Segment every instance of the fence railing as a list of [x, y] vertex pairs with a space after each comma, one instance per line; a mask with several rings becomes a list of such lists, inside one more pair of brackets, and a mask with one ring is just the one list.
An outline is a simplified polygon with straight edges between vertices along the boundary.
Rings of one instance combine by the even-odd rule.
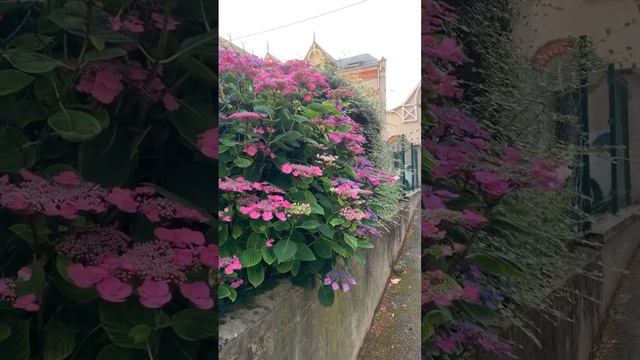
[[[582, 146], [586, 149], [582, 156], [581, 192], [586, 197], [582, 207], [587, 214], [606, 213], [616, 214], [620, 209], [629, 205], [631, 201], [631, 192], [629, 146], [629, 96], [627, 82], [619, 70], [617, 71], [614, 64], [609, 64], [607, 71], [608, 104], [589, 104], [589, 79], [584, 75], [579, 92], [579, 115], [582, 133]], [[602, 120], [594, 117], [599, 115], [593, 110], [599, 106], [608, 106], [608, 130], [599, 133], [595, 132], [592, 125]], [[590, 224], [586, 224], [587, 230]]]
[[396, 164], [396, 168], [400, 173], [400, 182], [404, 191], [412, 191], [418, 189], [420, 186], [420, 172], [419, 161], [420, 157], [419, 150], [419, 146], [415, 144], [408, 144], [403, 146], [400, 150], [395, 153]]

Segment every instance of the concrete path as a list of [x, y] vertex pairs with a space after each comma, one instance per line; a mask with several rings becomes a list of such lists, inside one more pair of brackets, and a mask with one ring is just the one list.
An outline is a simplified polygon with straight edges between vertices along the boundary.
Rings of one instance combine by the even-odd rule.
[[420, 306], [421, 292], [421, 259], [421, 242], [420, 244], [419, 217], [415, 217], [411, 229], [413, 233], [408, 234], [409, 241], [405, 243], [397, 260], [375, 314], [371, 327], [358, 356], [358, 360], [399, 360], [420, 359], [420, 344], [421, 310]]
[[608, 322], [605, 327], [600, 344], [594, 350], [592, 360], [640, 360], [640, 253], [639, 251], [629, 265], [628, 272], [624, 277], [611, 309]]

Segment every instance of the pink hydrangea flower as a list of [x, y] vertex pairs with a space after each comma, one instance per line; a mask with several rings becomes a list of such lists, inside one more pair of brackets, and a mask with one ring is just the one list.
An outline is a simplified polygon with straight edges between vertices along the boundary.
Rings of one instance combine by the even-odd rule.
[[118, 209], [124, 212], [130, 213], [134, 213], [138, 211], [139, 203], [135, 199], [136, 194], [133, 190], [118, 188], [113, 188], [109, 194], [106, 199], [108, 201], [112, 204], [118, 207]]
[[177, 25], [181, 24], [170, 16], [166, 18], [165, 17], [165, 16], [159, 13], [153, 12], [155, 13], [152, 13], [151, 17], [155, 24], [157, 28], [161, 29], [165, 28], [165, 21], [166, 23], [166, 28], [168, 31], [172, 31], [177, 29]]
[[476, 212], [466, 209], [464, 210], [463, 211], [463, 220], [466, 225], [473, 227], [477, 227], [481, 225], [486, 222], [487, 222], [487, 219], [482, 215]]
[[15, 300], [12, 306], [17, 309], [21, 309], [30, 312], [35, 312], [39, 310], [40, 306], [37, 300], [36, 295], [32, 294], [28, 294], [19, 297]]
[[165, 108], [170, 111], [174, 111], [179, 109], [180, 108], [180, 104], [177, 100], [173, 95], [169, 93], [165, 93], [162, 99]]
[[228, 275], [232, 274], [234, 271], [242, 269], [242, 266], [238, 257], [234, 255], [234, 256], [230, 257], [226, 257], [220, 258], [220, 262], [219, 262], [218, 266], [220, 269], [224, 269], [224, 273]]
[[189, 300], [198, 308], [204, 310], [208, 310], [214, 307], [214, 301], [211, 295], [211, 290], [208, 285], [204, 282], [200, 281], [201, 282], [187, 283], [180, 284], [180, 291], [183, 296]]
[[32, 269], [29, 267], [25, 267], [27, 266], [20, 268], [17, 273], [18, 279], [21, 281], [28, 281], [31, 279], [32, 273]]
[[286, 174], [291, 174], [296, 177], [307, 177], [322, 176], [323, 172], [321, 168], [317, 166], [298, 165], [298, 164], [285, 163], [281, 167], [281, 171]]
[[67, 185], [73, 186], [77, 186], [81, 185], [82, 181], [82, 180], [75, 172], [71, 171], [65, 171], [52, 178], [57, 182], [57, 183]]
[[147, 308], [156, 309], [160, 308], [169, 302], [172, 297], [167, 281], [159, 281], [145, 280], [139, 288], [138, 286], [138, 293], [140, 297], [140, 303]]
[[241, 112], [237, 113], [234, 113], [222, 118], [224, 119], [237, 120], [241, 122], [247, 122], [256, 120], [268, 117], [268, 115], [262, 113], [248, 112]]
[[202, 247], [201, 246], [198, 259], [201, 263], [209, 268], [213, 268], [218, 266], [218, 259], [219, 253], [218, 246], [214, 244], [212, 244]]
[[267, 247], [272, 247], [275, 241], [274, 239], [270, 239], [268, 240], [263, 244]]
[[154, 235], [160, 240], [167, 241], [171, 243], [175, 246], [179, 248], [185, 248], [190, 247], [196, 245], [203, 245], [205, 241], [204, 234], [200, 232], [192, 230], [188, 228], [171, 229], [165, 228], [156, 228], [154, 231]]
[[124, 21], [119, 17], [109, 17], [110, 26], [113, 31], [119, 31], [123, 29], [132, 32], [137, 33], [144, 32], [144, 22], [133, 16], [127, 16]]
[[110, 275], [108, 271], [100, 267], [94, 266], [84, 266], [81, 264], [78, 263], [70, 265], [67, 269], [67, 275], [72, 281], [75, 285], [81, 288], [89, 288], [102, 281]]
[[99, 101], [104, 104], [111, 104], [124, 88], [122, 76], [120, 72], [111, 66], [106, 66], [106, 65], [94, 71], [90, 71], [83, 73], [79, 83], [75, 86], [78, 91], [90, 94]]
[[504, 180], [499, 176], [493, 173], [485, 171], [479, 171], [474, 173], [474, 177], [481, 185], [483, 190], [489, 194], [496, 196], [502, 196], [508, 193], [510, 190], [508, 182]]
[[114, 276], [111, 276], [99, 282], [96, 286], [96, 289], [101, 298], [109, 302], [117, 303], [121, 303], [125, 301], [132, 293], [133, 289], [131, 285], [123, 282]]
[[176, 263], [180, 266], [188, 266], [192, 264], [194, 259], [193, 252], [191, 249], [175, 249], [173, 254], [173, 258]]
[[219, 149], [218, 140], [218, 128], [213, 128], [203, 133], [198, 136], [198, 146], [201, 152], [206, 156], [214, 159], [218, 159], [218, 147]]

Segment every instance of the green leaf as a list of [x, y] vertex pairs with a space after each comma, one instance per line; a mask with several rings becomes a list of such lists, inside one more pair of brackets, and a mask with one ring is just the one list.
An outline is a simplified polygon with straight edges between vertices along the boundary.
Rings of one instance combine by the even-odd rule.
[[91, 50], [86, 53], [85, 58], [85, 62], [94, 62], [108, 60], [115, 58], [121, 57], [127, 54], [125, 50], [118, 48], [110, 48], [102, 51], [95, 50]]
[[374, 247], [375, 246], [368, 241], [366, 240], [360, 240], [356, 243], [359, 244], [356, 246], [360, 249], [373, 249]]
[[513, 261], [503, 256], [492, 254], [475, 254], [468, 257], [474, 263], [482, 270], [498, 275], [509, 277], [519, 277], [523, 275], [522, 268]]
[[128, 335], [133, 327], [143, 324], [153, 326], [155, 322], [154, 312], [143, 307], [132, 300], [127, 302], [116, 304], [117, 303], [100, 302], [98, 309], [101, 323], [103, 328], [111, 342], [119, 346], [131, 349], [146, 349], [146, 344], [137, 342]]
[[358, 249], [358, 242], [356, 238], [346, 233], [344, 233], [344, 239], [345, 243], [351, 247], [354, 251]]
[[234, 164], [239, 167], [242, 168], [246, 168], [250, 166], [253, 162], [253, 160], [249, 158], [241, 157], [239, 157], [234, 160]]
[[496, 311], [493, 310], [485, 306], [471, 303], [464, 302], [460, 302], [461, 308], [471, 316], [481, 323], [486, 324], [490, 323], [496, 319], [497, 315]]
[[318, 291], [318, 298], [321, 305], [327, 307], [331, 307], [333, 304], [335, 299], [335, 295], [333, 289], [329, 286], [321, 285]]
[[315, 220], [308, 220], [306, 221], [300, 225], [296, 226], [299, 228], [310, 230], [314, 230], [318, 228], [320, 225], [319, 221]]
[[31, 319], [25, 320], [13, 320], [3, 321], [3, 324], [9, 326], [11, 330], [9, 337], [5, 340], [0, 342], [0, 353], [3, 358], [14, 360], [29, 360], [31, 355], [30, 334]]
[[330, 226], [326, 224], [321, 224], [318, 228], [321, 234], [329, 239], [333, 239], [334, 233], [335, 235], [335, 230]]
[[98, 51], [103, 51], [105, 48], [105, 43], [104, 39], [100, 38], [101, 37], [94, 35], [96, 34], [91, 34], [90, 33], [89, 38], [91, 42]]
[[54, 41], [54, 37], [31, 33], [27, 33], [16, 36], [11, 43], [11, 46], [25, 50], [29, 50], [36, 51], [40, 50], [49, 45]]
[[331, 245], [328, 241], [324, 240], [317, 240], [313, 246], [314, 251], [315, 249], [315, 254], [319, 257], [323, 259], [328, 259], [332, 258], [332, 250]]
[[293, 146], [299, 146], [299, 143], [296, 141], [302, 137], [302, 136], [303, 135], [296, 131], [289, 131], [276, 137], [272, 142], [277, 144], [279, 142], [283, 142]]
[[27, 73], [37, 74], [50, 72], [60, 65], [60, 64], [57, 60], [37, 52], [12, 49], [4, 54], [5, 58], [17, 69]]
[[325, 113], [329, 113], [330, 111], [327, 107], [319, 103], [312, 103], [308, 105], [307, 104], [307, 108], [312, 110], [323, 114]]
[[270, 116], [272, 116], [274, 115], [274, 111], [271, 107], [260, 105], [258, 105], [254, 107], [254, 112], [259, 113], [266, 114]]
[[309, 121], [310, 120], [306, 117], [299, 115], [291, 115], [291, 119], [299, 123], [305, 123]]
[[315, 255], [313, 252], [309, 247], [309, 246], [303, 243], [297, 243], [297, 248], [296, 257], [298, 260], [305, 261], [312, 261], [317, 260]]
[[331, 219], [329, 223], [331, 225], [335, 227], [336, 226], [341, 225], [345, 222], [344, 221], [343, 219], [339, 217], [334, 217], [336, 218]]
[[189, 341], [197, 341], [213, 337], [217, 335], [217, 312], [211, 310], [207, 311], [196, 309], [186, 309], [175, 314], [172, 318], [172, 325], [171, 327], [180, 338]]
[[297, 249], [297, 244], [291, 240], [285, 239], [276, 242], [276, 243], [272, 248], [277, 259], [279, 263], [283, 263], [289, 260], [295, 256]]
[[134, 343], [142, 343], [146, 341], [149, 337], [153, 329], [150, 325], [144, 324], [139, 324], [141, 325], [137, 325], [130, 329], [128, 335], [133, 339]]
[[4, 96], [20, 91], [33, 82], [35, 78], [31, 76], [20, 71], [9, 69], [11, 70], [4, 70], [0, 71], [0, 96]]
[[317, 203], [313, 203], [311, 204], [310, 205], [311, 209], [311, 213], [314, 214], [325, 215], [324, 208], [320, 205]]
[[0, 342], [1, 342], [7, 339], [11, 336], [11, 331], [12, 333], [11, 327], [5, 324], [0, 324]]
[[61, 322], [55, 319], [53, 319], [45, 326], [43, 360], [62, 360], [67, 358], [75, 350], [75, 338], [72, 332]]
[[239, 257], [241, 263], [244, 268], [249, 268], [259, 264], [262, 259], [262, 255], [261, 255], [260, 251], [253, 249], [248, 249], [244, 251], [243, 251], [241, 255]]
[[91, 139], [99, 134], [102, 130], [101, 123], [92, 115], [84, 112], [73, 110], [63, 110], [49, 117], [48, 122], [49, 126], [55, 130], [57, 134], [66, 140], [73, 142], [83, 142]]
[[23, 132], [17, 129], [9, 128], [0, 133], [0, 172], [16, 173], [25, 168], [31, 168], [35, 163], [37, 159], [37, 149]]
[[109, 344], [100, 351], [96, 360], [148, 360], [148, 358], [145, 351], [129, 349], [123, 348], [119, 346], [113, 344]]
[[270, 247], [263, 246], [260, 251], [263, 259], [268, 265], [270, 265], [274, 263], [276, 259], [274, 256], [272, 251]]
[[258, 264], [257, 266], [254, 266], [248, 269], [247, 270], [247, 274], [249, 282], [255, 287], [257, 288], [259, 285], [263, 283], [265, 276], [264, 269], [262, 264]]

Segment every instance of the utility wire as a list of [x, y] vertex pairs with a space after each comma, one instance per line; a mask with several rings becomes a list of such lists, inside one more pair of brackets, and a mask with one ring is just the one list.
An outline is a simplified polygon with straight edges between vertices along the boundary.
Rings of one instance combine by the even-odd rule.
[[261, 31], [233, 38], [233, 40], [237, 40], [273, 31], [288, 27], [294, 25], [299, 24], [311, 20], [333, 13], [361, 4], [368, 0], [363, 0], [358, 2], [354, 3], [332, 10], [307, 18], [294, 22]]

